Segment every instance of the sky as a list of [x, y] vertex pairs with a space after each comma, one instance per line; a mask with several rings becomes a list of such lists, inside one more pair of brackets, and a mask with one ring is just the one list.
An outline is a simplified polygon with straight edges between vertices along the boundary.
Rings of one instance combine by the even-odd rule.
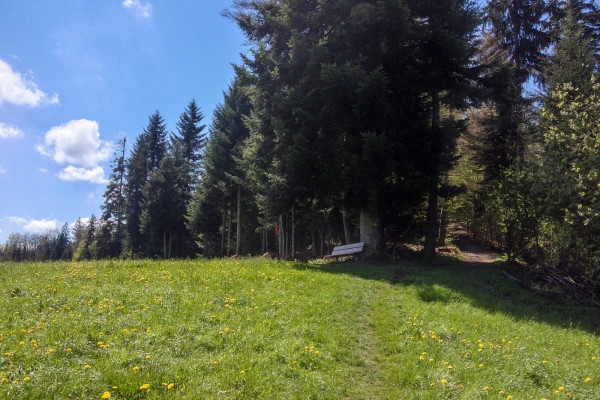
[[247, 52], [242, 34], [235, 25], [219, 14], [231, 4], [231, 0], [108, 0], [100, 1], [78, 0], [0, 0], [0, 147], [0, 243], [4, 243], [11, 232], [40, 232], [95, 215], [99, 217], [115, 143], [126, 136], [130, 147], [148, 123], [149, 116], [158, 109], [162, 115], [170, 131], [174, 131], [179, 116], [193, 98], [205, 114], [204, 123], [210, 124], [213, 111], [233, 77], [232, 63], [240, 63], [240, 53]]

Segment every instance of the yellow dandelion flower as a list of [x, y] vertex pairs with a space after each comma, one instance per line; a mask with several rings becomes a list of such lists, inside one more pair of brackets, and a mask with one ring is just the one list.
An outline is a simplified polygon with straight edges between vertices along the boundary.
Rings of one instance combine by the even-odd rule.
[[67, 348], [66, 351], [67, 353], [71, 353], [72, 351], [72, 349], [71, 348]]
[[486, 386], [482, 389], [485, 391], [486, 391], [490, 388], [487, 386]]
[[138, 366], [134, 366], [133, 369], [134, 371], [138, 371], [139, 369], [139, 367]]
[[445, 385], [446, 383], [447, 385], [447, 380], [446, 379], [442, 379], [440, 382], [440, 383]]
[[29, 379], [31, 378], [27, 376], [22, 380], [27, 381], [31, 380]]
[[591, 380], [590, 376], [589, 378], [588, 376], [585, 380], [585, 382], [590, 382]]
[[105, 391], [102, 395], [101, 399], [110, 399], [111, 395], [111, 393], [107, 391]]
[[561, 386], [557, 389], [560, 391], [564, 391], [564, 387], [562, 386]]
[[146, 383], [147, 384], [144, 384], [141, 386], [140, 387], [141, 390], [145, 390], [149, 388], [150, 386], [150, 385]]
[[91, 366], [87, 364], [82, 368], [85, 370], [87, 370], [91, 368]]
[[245, 371], [243, 370], [239, 372], [241, 373], [239, 374], [245, 374]]
[[549, 362], [547, 360], [543, 360], [542, 362], [543, 364], [547, 364]]
[[507, 400], [511, 400], [512, 398], [511, 394], [510, 396], [509, 394], [507, 397]]
[[148, 355], [147, 354], [146, 359], [151, 359], [151, 357], [152, 356]]
[[23, 345], [26, 343], [24, 341], [20, 341], [19, 344], [19, 345]]
[[484, 365], [483, 364], [479, 364], [479, 368], [482, 368]]
[[170, 390], [174, 387], [174, 383], [170, 383], [167, 387], [168, 390]]

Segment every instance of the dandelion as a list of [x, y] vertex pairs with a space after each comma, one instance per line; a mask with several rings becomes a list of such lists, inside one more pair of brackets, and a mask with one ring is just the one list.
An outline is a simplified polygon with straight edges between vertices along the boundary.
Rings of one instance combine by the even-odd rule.
[[151, 357], [152, 356], [148, 355], [147, 354], [146, 359], [151, 359]]
[[140, 387], [141, 390], [145, 390], [149, 388], [150, 386], [150, 385], [146, 383], [147, 384], [144, 384], [141, 386]]
[[110, 399], [111, 395], [112, 394], [108, 391], [105, 391], [102, 395], [101, 399]]
[[590, 382], [591, 380], [590, 376], [589, 378], [588, 376], [585, 380], [586, 383]]
[[23, 379], [25, 381], [29, 381], [30, 380], [30, 376], [29, 378], [28, 376]]
[[446, 379], [442, 379], [440, 382], [440, 383], [445, 385], [446, 383], [447, 385], [447, 380]]
[[139, 369], [139, 367], [138, 366], [134, 366], [133, 369], [134, 371], [138, 371]]
[[167, 389], [170, 390], [174, 387], [174, 383], [171, 383], [167, 385]]
[[72, 349], [71, 348], [67, 348], [66, 351], [67, 353], [71, 353], [72, 351]]
[[486, 386], [482, 389], [485, 391], [486, 391], [490, 388], [487, 386]]
[[243, 370], [239, 372], [241, 373], [239, 374], [245, 374], [245, 371]]
[[557, 389], [560, 391], [564, 391], [564, 387], [562, 386], [561, 386]]
[[479, 368], [482, 368], [484, 365], [483, 364], [479, 364]]

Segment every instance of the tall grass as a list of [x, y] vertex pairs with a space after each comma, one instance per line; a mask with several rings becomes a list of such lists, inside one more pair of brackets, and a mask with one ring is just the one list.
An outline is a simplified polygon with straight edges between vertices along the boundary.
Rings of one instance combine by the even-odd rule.
[[[459, 262], [378, 267], [342, 264], [314, 265], [253, 259], [247, 260], [177, 261], [109, 261], [82, 263], [42, 263], [0, 264], [0, 398], [47, 399], [144, 399], [148, 398], [233, 399], [311, 399], [370, 398], [393, 399], [564, 398], [600, 398], [598, 314], [594, 309], [538, 297], [508, 282], [495, 267], [484, 270], [463, 267]], [[402, 269], [404, 278], [392, 285], [397, 269]]]

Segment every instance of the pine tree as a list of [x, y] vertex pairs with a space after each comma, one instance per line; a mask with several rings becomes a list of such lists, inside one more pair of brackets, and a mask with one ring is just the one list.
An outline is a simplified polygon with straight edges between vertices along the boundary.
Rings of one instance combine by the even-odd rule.
[[147, 241], [140, 229], [141, 225], [142, 203], [145, 199], [142, 190], [149, 178], [150, 174], [159, 167], [166, 150], [166, 139], [167, 133], [162, 116], [157, 110], [149, 119], [149, 123], [142, 133], [136, 140], [126, 164], [126, 177], [125, 196], [127, 201], [126, 206], [126, 222], [128, 245], [132, 258], [137, 254], [148, 254], [146, 246]]
[[125, 220], [126, 203], [125, 192], [125, 165], [126, 137], [117, 142], [118, 148], [111, 166], [112, 170], [104, 197], [104, 203], [101, 207], [103, 212], [102, 217], [103, 224], [101, 236], [104, 238], [99, 245], [99, 251], [102, 257], [117, 257], [122, 253], [125, 236], [125, 228], [124, 224]]
[[[142, 189], [143, 199], [141, 205], [142, 209], [140, 231], [149, 237], [149, 254], [154, 255], [162, 247], [163, 259], [171, 258], [173, 238], [177, 233], [176, 228], [183, 225], [182, 219], [185, 212], [183, 189], [187, 176], [186, 162], [181, 147], [177, 142], [161, 161], [159, 168], [151, 173], [149, 179]], [[158, 245], [161, 241], [163, 246]]]

